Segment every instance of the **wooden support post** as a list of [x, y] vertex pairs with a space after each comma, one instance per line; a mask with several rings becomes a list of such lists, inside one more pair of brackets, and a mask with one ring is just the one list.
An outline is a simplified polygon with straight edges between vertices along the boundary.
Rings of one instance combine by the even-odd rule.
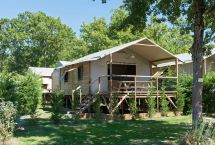
[[72, 98], [71, 105], [73, 112], [75, 108], [74, 107], [74, 90], [72, 90]]
[[113, 86], [112, 81], [112, 61], [113, 63], [112, 56], [112, 52], [110, 55], [110, 96], [112, 96], [112, 86], [113, 88], [112, 84]]
[[208, 73], [207, 72], [207, 62], [205, 58], [204, 60], [204, 74]]
[[159, 91], [158, 93], [159, 89], [158, 86], [159, 88], [158, 80], [158, 76], [156, 79], [156, 92], [157, 106], [157, 111], [159, 111], [159, 96], [158, 98], [159, 93]]
[[137, 86], [137, 79], [135, 75], [135, 83], [134, 81], [135, 85], [135, 107], [137, 107], [137, 102], [136, 97], [137, 93], [137, 89], [136, 84]]
[[80, 105], [82, 102], [82, 91], [80, 87]]
[[100, 92], [98, 92], [100, 95], [101, 87], [100, 81], [101, 81], [99, 76], [98, 81], [98, 91]]
[[[88, 91], [91, 96], [91, 77], [89, 79], [89, 90]], [[91, 62], [89, 62], [89, 70], [91, 67]], [[90, 70], [89, 72], [89, 76], [91, 76], [91, 72]]]
[[179, 70], [178, 63], [178, 59], [175, 60], [176, 68], [176, 73], [177, 81], [176, 79], [177, 83], [176, 81], [177, 84], [176, 84], [178, 88], [179, 81], [178, 83]]

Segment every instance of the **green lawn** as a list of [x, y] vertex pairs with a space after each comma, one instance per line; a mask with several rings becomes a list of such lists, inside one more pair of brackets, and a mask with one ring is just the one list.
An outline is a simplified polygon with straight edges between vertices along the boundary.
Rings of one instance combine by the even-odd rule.
[[50, 144], [58, 144], [67, 145], [72, 144], [76, 145], [89, 144], [103, 145], [101, 144], [116, 145], [128, 145], [126, 144], [136, 145], [145, 144], [143, 145], [152, 144], [168, 144], [178, 139], [181, 133], [185, 132], [189, 127], [188, 123], [192, 122], [190, 116], [175, 117], [170, 117], [150, 120], [148, 119], [142, 120], [120, 121], [111, 122], [109, 121], [82, 120], [76, 122], [68, 120], [63, 120], [59, 125], [55, 125], [49, 121], [48, 116], [43, 114], [35, 126], [29, 123], [24, 125], [25, 130], [20, 130], [16, 131], [15, 136], [15, 140], [17, 140], [18, 144], [24, 145], [43, 144], [45, 145]]

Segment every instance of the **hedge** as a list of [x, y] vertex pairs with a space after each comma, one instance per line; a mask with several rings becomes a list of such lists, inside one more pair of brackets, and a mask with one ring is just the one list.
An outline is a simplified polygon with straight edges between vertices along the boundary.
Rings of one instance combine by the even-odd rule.
[[[215, 72], [211, 72], [204, 75], [203, 82], [203, 112], [209, 115], [213, 113], [215, 113], [215, 77]], [[192, 111], [192, 76], [190, 75], [181, 74], [179, 78], [179, 83], [182, 88], [183, 86], [183, 92], [185, 96], [185, 104], [183, 112], [185, 114], [190, 114]]]
[[17, 107], [19, 114], [22, 115], [30, 114], [35, 113], [36, 110], [41, 101], [42, 97], [42, 90], [41, 85], [42, 83], [39, 77], [33, 74], [32, 72], [28, 71], [25, 75], [21, 75], [14, 73], [10, 73], [4, 72], [0, 73], [0, 99], [6, 101], [10, 101], [14, 103]]

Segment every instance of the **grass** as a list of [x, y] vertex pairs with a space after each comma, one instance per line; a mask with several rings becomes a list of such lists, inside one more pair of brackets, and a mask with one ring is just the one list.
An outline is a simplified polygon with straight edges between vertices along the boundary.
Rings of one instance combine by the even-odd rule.
[[140, 120], [120, 121], [115, 122], [98, 120], [85, 120], [73, 121], [64, 119], [59, 125], [52, 124], [49, 119], [50, 114], [46, 112], [46, 113], [43, 112], [36, 124], [27, 123], [23, 126], [25, 130], [19, 130], [15, 132], [15, 138], [20, 145], [34, 145], [38, 144], [45, 145], [49, 144], [70, 145], [94, 144], [99, 145], [107, 144], [110, 145], [126, 145], [130, 144], [135, 145], [145, 144], [143, 145], [152, 144], [162, 144], [160, 145], [168, 144], [178, 139], [181, 133], [185, 132], [189, 128], [187, 124], [191, 122], [191, 116], [172, 117]]

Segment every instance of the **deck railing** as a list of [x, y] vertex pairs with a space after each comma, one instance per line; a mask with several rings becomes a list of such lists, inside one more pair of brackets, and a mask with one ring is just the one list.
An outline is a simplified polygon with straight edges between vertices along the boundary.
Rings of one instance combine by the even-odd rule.
[[[135, 96], [143, 96], [147, 95], [149, 87], [153, 85], [155, 89], [154, 91], [158, 97], [159, 93], [160, 94], [162, 84], [163, 85], [165, 85], [165, 93], [168, 94], [176, 94], [177, 92], [177, 77], [170, 77], [158, 76], [160, 77], [151, 76], [131, 75], [111, 75], [113, 76], [107, 75], [103, 75], [98, 78], [98, 92], [102, 93], [101, 86], [101, 78], [106, 78], [106, 80], [109, 80], [108, 82], [109, 86], [109, 90], [116, 92], [120, 94], [124, 94], [135, 93]], [[110, 77], [112, 77], [112, 82], [111, 80], [110, 82]], [[119, 79], [117, 80], [113, 79], [115, 78]], [[111, 85], [109, 84], [112, 83]]]
[[[110, 81], [110, 75], [103, 75], [87, 84], [78, 86], [73, 92], [74, 93], [75, 91], [79, 91], [80, 97], [80, 103], [83, 98], [86, 94], [83, 93], [84, 88], [89, 90], [88, 94], [90, 94], [91, 88], [91, 87], [95, 87], [96, 89], [96, 93], [102, 94], [106, 94], [117, 93], [121, 95], [125, 95], [128, 94], [133, 93], [140, 98], [144, 98], [148, 96], [147, 95], [149, 89], [153, 84], [154, 90], [154, 95], [155, 97], [160, 95], [162, 85], [165, 85], [166, 88], [165, 93], [166, 94], [176, 95], [177, 91], [177, 77], [165, 77], [161, 76], [157, 77], [153, 76], [130, 75], [112, 75], [112, 81]], [[108, 92], [105, 88], [105, 92], [102, 88], [102, 84], [104, 83], [108, 83]], [[114, 80], [117, 76], [118, 80]], [[112, 85], [109, 84], [112, 83]], [[112, 87], [111, 89], [109, 88]], [[109, 91], [111, 90], [112, 92]]]

